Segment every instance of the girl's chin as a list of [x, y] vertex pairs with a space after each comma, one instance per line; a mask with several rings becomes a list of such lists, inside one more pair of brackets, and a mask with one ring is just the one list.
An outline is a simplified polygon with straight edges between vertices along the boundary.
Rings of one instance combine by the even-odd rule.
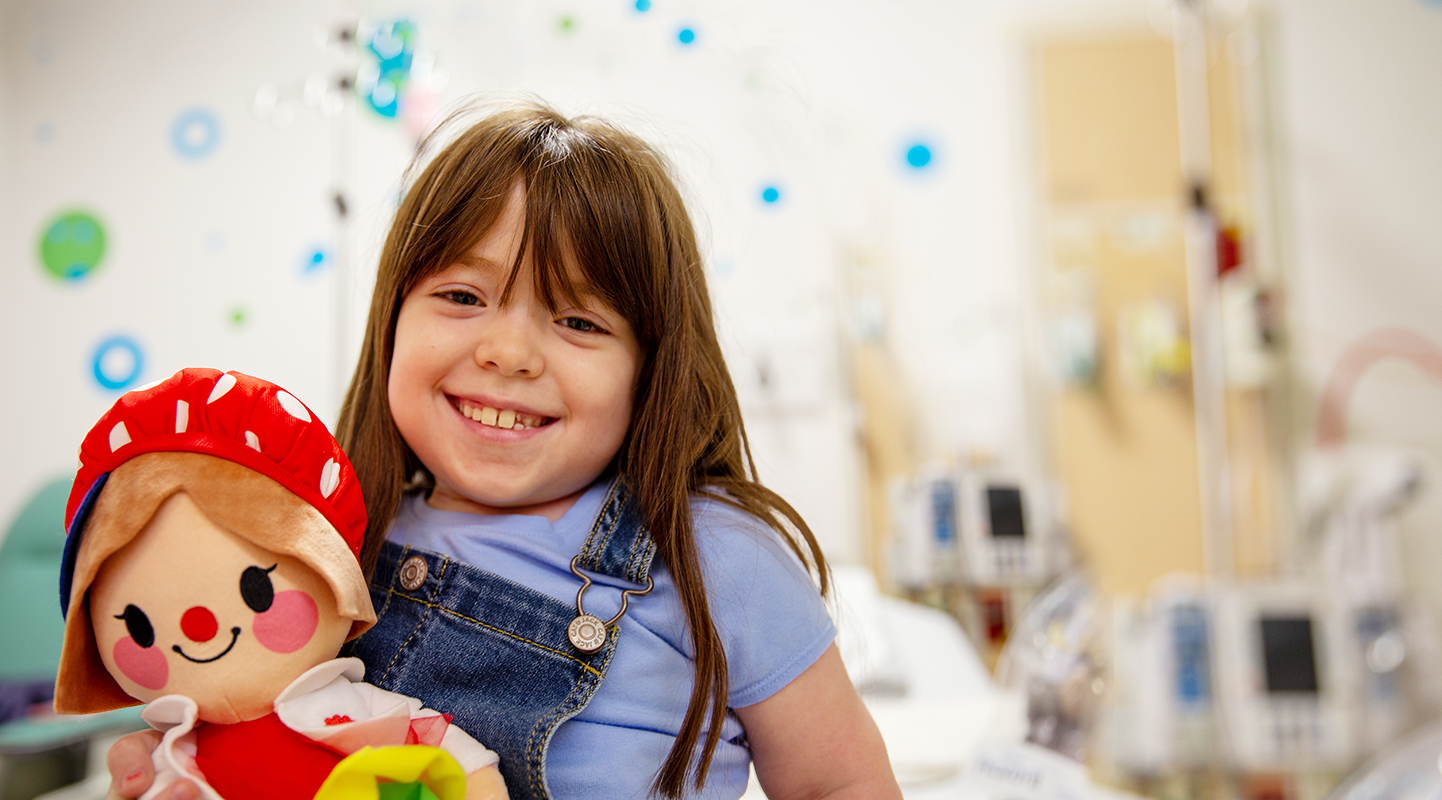
[[426, 502], [432, 509], [484, 515], [525, 515], [542, 516], [554, 521], [560, 518], [575, 502], [582, 492], [577, 492], [560, 497], [536, 500], [532, 499], [515, 499], [500, 497], [474, 497], [463, 495], [445, 487], [437, 487], [429, 495]]

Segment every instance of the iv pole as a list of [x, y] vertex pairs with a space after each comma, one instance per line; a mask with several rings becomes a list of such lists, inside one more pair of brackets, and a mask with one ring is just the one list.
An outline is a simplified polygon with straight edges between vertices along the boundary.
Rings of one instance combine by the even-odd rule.
[[1228, 466], [1224, 368], [1216, 248], [1216, 222], [1209, 204], [1208, 189], [1212, 175], [1206, 25], [1203, 0], [1176, 0], [1174, 11], [1174, 46], [1182, 172], [1189, 185], [1189, 205], [1184, 233], [1189, 303], [1189, 321], [1192, 355], [1192, 382], [1197, 438], [1203, 536], [1203, 557], [1206, 574], [1213, 578], [1230, 576], [1234, 570], [1232, 517]]

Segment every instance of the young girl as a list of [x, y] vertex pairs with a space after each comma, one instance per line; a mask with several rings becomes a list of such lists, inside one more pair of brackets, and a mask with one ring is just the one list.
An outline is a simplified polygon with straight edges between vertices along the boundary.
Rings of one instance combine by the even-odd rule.
[[[645, 143], [596, 119], [567, 119], [544, 107], [521, 107], [495, 113], [437, 145], [463, 124], [454, 116], [421, 147], [435, 157], [415, 167], [381, 257], [362, 355], [340, 416], [340, 439], [360, 475], [370, 521], [363, 554], [379, 622], [354, 644], [371, 683], [421, 699], [500, 754], [503, 775], [512, 798], [739, 797], [752, 761], [768, 797], [899, 797], [880, 736], [842, 667], [832, 626], [807, 568], [826, 586], [828, 569], [813, 534], [789, 504], [756, 482], [736, 396], [718, 344], [695, 234], [663, 158]], [[132, 797], [149, 782], [138, 738], [112, 750], [113, 797]]]

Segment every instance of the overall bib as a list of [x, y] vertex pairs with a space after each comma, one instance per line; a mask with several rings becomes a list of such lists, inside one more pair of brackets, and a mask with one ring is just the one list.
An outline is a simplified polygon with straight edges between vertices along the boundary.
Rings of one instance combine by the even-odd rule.
[[[608, 627], [605, 645], [590, 655], [573, 646], [567, 628], [578, 615], [576, 606], [441, 554], [385, 542], [370, 590], [379, 622], [353, 643], [352, 654], [365, 661], [367, 682], [421, 699], [427, 706], [452, 715], [452, 721], [500, 756], [500, 768], [512, 800], [550, 800], [545, 764], [547, 750], [556, 727], [585, 708], [604, 679], [619, 642], [620, 623]], [[581, 550], [578, 566], [589, 572], [608, 575], [635, 584], [646, 584], [655, 546], [620, 481], [613, 482]]]

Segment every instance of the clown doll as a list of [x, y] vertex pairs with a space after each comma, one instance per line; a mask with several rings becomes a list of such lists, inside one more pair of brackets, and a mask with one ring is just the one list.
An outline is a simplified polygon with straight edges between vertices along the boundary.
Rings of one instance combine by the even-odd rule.
[[301, 402], [275, 385], [240, 373], [188, 368], [163, 381], [123, 395], [86, 436], [69, 502], [60, 598], [67, 622], [54, 705], [63, 713], [91, 713], [147, 702], [143, 717], [164, 736], [155, 752], [156, 778], [148, 797], [182, 776], [197, 782], [204, 797], [234, 800], [385, 797], [506, 798], [495, 755], [419, 701], [363, 683], [364, 665], [356, 658], [335, 658], [343, 643], [365, 631], [376, 619], [358, 560], [366, 523], [364, 502], [350, 463], [324, 425]]

